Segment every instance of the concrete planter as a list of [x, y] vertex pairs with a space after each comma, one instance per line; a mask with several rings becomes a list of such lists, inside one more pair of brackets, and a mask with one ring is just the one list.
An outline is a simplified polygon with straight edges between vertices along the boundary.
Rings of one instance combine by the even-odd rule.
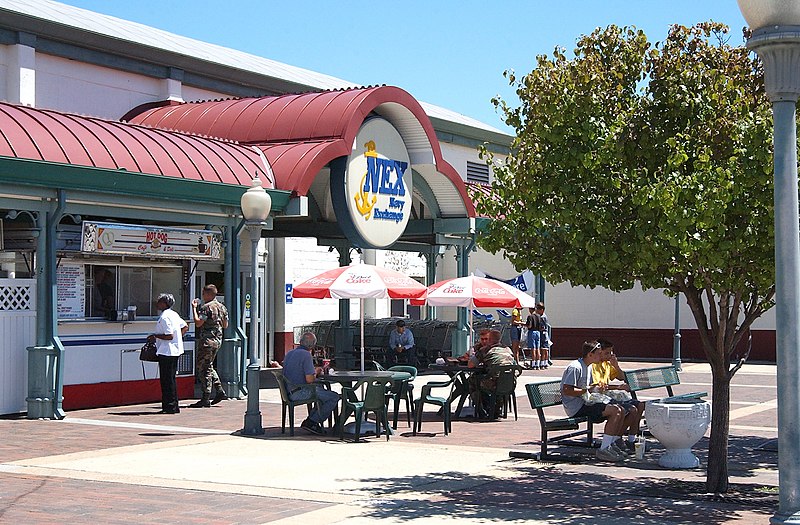
[[677, 469], [694, 468], [699, 466], [699, 460], [691, 451], [691, 447], [697, 443], [704, 435], [709, 425], [711, 418], [711, 408], [708, 402], [700, 400], [689, 400], [680, 402], [667, 402], [651, 401], [647, 403], [646, 414], [647, 423], [650, 431], [667, 450], [658, 461], [661, 467]]

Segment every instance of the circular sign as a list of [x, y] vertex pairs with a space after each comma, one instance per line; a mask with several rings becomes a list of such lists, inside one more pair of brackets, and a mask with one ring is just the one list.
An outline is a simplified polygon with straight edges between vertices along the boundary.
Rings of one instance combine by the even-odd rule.
[[394, 243], [405, 231], [411, 213], [412, 201], [412, 173], [409, 155], [400, 133], [386, 119], [372, 118], [363, 123], [354, 142], [351, 153], [347, 160], [344, 182], [344, 191], [349, 225], [355, 231], [347, 232], [350, 238], [355, 234], [356, 239], [350, 239], [365, 247], [384, 248]]

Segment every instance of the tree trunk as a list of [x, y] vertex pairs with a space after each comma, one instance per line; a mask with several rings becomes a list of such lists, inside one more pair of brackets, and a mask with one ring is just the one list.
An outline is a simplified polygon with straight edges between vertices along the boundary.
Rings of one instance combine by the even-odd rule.
[[716, 365], [712, 362], [712, 408], [711, 435], [709, 445], [706, 486], [707, 492], [720, 493], [728, 492], [728, 445], [730, 414], [730, 379], [727, 367], [722, 363]]

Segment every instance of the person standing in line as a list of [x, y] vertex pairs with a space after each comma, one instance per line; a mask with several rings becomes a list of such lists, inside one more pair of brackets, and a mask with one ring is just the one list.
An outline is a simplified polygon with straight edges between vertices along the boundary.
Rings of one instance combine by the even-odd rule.
[[546, 369], [553, 364], [551, 353], [552, 345], [551, 332], [552, 330], [545, 312], [545, 306], [543, 302], [538, 302], [535, 309], [541, 320], [540, 327], [540, 347], [541, 361]]
[[[223, 340], [223, 330], [228, 327], [228, 313], [226, 307], [216, 300], [217, 290], [216, 285], [210, 284], [204, 287], [202, 293], [202, 306], [197, 298], [192, 301], [192, 311], [198, 339], [196, 366], [202, 389], [202, 398], [194, 404], [189, 405], [190, 408], [204, 408], [228, 399], [225, 393], [218, 375], [213, 365], [215, 359]], [[213, 400], [211, 399], [212, 387], [215, 392]]]
[[148, 340], [155, 340], [156, 344], [162, 397], [162, 409], [160, 413], [167, 414], [176, 414], [180, 412], [177, 390], [177, 372], [179, 356], [184, 353], [183, 336], [188, 329], [188, 325], [172, 307], [175, 302], [174, 295], [167, 293], [162, 293], [157, 297], [156, 306], [161, 313], [155, 327], [155, 333], [148, 336]]
[[519, 363], [519, 356], [522, 328], [524, 324], [521, 317], [521, 313], [520, 309], [516, 307], [512, 309], [511, 316], [511, 348], [515, 361]]
[[540, 350], [541, 342], [540, 333], [541, 317], [535, 312], [534, 308], [529, 308], [529, 314], [526, 320], [527, 334], [527, 345], [530, 351], [530, 368], [536, 370], [542, 368], [546, 368], [546, 366], [542, 366], [540, 359]]

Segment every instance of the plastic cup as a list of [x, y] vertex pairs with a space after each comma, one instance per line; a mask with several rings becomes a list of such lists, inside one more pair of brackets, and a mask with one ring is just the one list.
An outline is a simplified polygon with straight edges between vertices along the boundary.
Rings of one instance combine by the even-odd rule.
[[635, 454], [636, 458], [640, 460], [644, 458], [645, 447], [643, 442], [637, 441], [635, 444]]

